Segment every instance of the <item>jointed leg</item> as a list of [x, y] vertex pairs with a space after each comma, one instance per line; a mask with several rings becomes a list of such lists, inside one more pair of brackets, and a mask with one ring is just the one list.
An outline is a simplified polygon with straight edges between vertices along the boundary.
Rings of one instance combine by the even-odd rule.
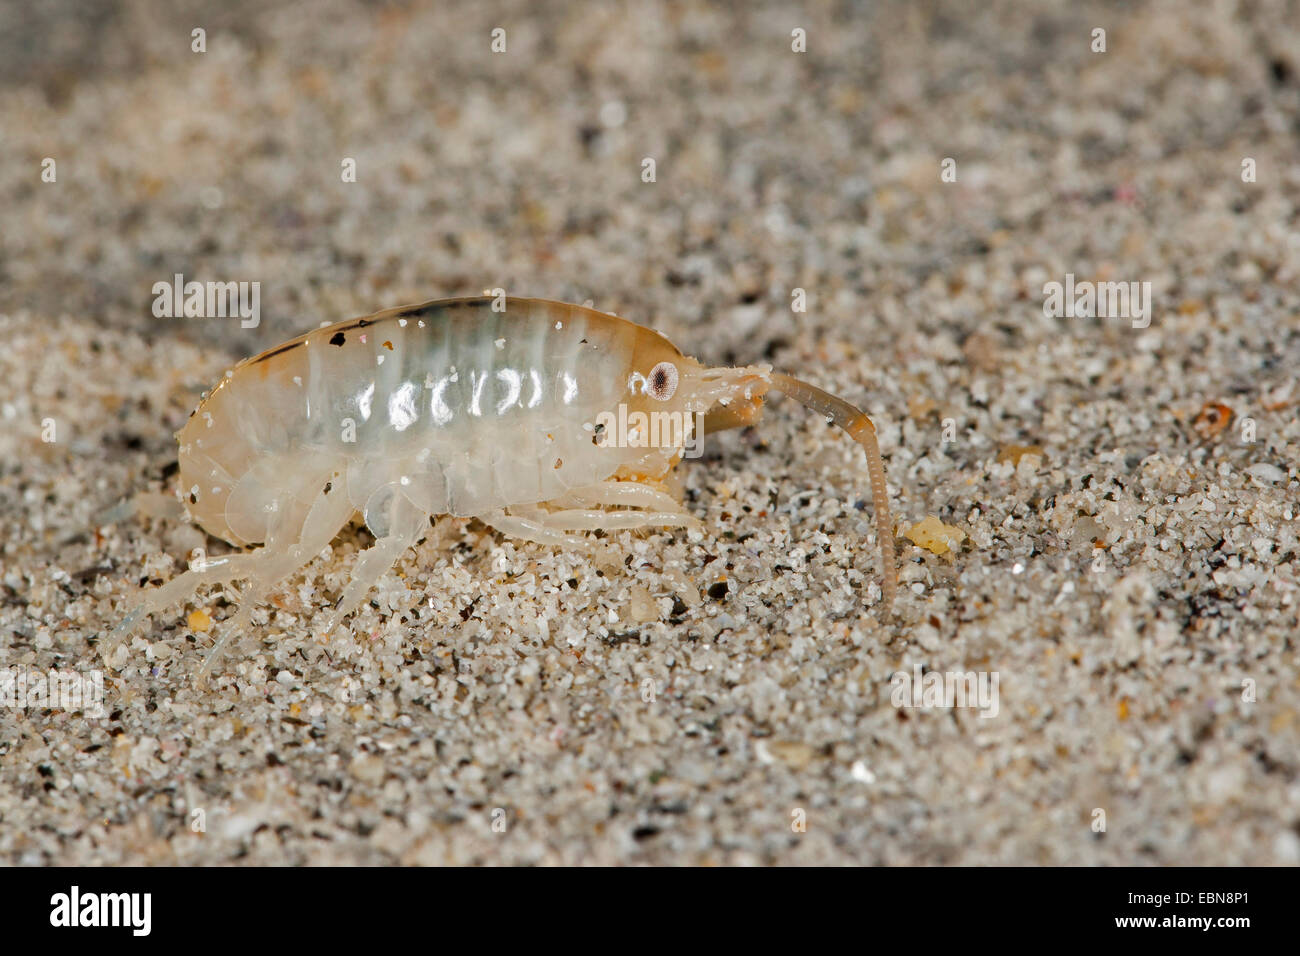
[[[333, 539], [355, 511], [342, 490], [329, 494], [321, 493], [312, 505], [303, 524], [297, 543], [284, 551], [273, 554], [266, 554], [261, 565], [249, 576], [253, 584], [240, 598], [240, 605], [235, 615], [222, 623], [222, 634], [210, 650], [199, 672], [198, 679], [201, 684], [232, 638], [243, 631], [250, 621], [252, 612], [277, 585], [313, 560]], [[265, 546], [258, 554], [267, 552]]]
[[116, 625], [103, 642], [102, 651], [104, 658], [109, 657], [120, 643], [135, 631], [144, 617], [155, 614], [169, 607], [186, 601], [204, 586], [229, 584], [237, 580], [255, 575], [258, 568], [266, 563], [263, 548], [255, 552], [229, 555], [207, 559], [204, 564], [186, 571], [164, 584], [142, 595], [138, 604]]
[[557, 501], [558, 505], [584, 508], [616, 506], [623, 506], [656, 510], [662, 512], [685, 513], [680, 502], [672, 496], [654, 487], [635, 481], [615, 481], [611, 480], [571, 492]]
[[388, 533], [358, 557], [353, 569], [351, 578], [334, 610], [330, 613], [320, 634], [329, 635], [341, 620], [358, 606], [383, 575], [389, 571], [405, 551], [417, 544], [430, 527], [428, 514], [418, 509], [403, 497], [395, 496], [386, 526]]
[[698, 527], [701, 523], [693, 516], [681, 510], [670, 512], [653, 512], [636, 510], [622, 511], [613, 511], [593, 509], [570, 509], [542, 514], [541, 521], [546, 528], [561, 531], [630, 530], [665, 527]]
[[186, 602], [205, 586], [223, 585], [242, 579], [263, 579], [274, 562], [278, 544], [282, 539], [295, 540], [301, 530], [301, 525], [309, 510], [304, 504], [283, 513], [264, 545], [249, 553], [234, 554], [208, 559], [200, 566], [186, 571], [166, 583], [139, 596], [138, 602], [112, 630], [103, 642], [101, 653], [106, 660], [126, 638], [132, 635], [145, 617], [156, 614], [174, 605]]
[[[601, 529], [614, 530], [656, 527], [702, 527], [702, 523], [685, 509], [679, 500], [661, 489], [640, 481], [608, 480], [589, 487], [576, 490], [553, 503], [564, 509], [546, 515], [550, 526], [574, 530], [588, 530]], [[608, 511], [595, 509], [619, 506], [646, 510]]]
[[541, 544], [569, 548], [582, 551], [590, 551], [593, 546], [589, 539], [579, 535], [567, 534], [551, 526], [546, 522], [547, 514], [539, 510], [530, 511], [527, 515], [507, 513], [504, 509], [478, 516], [479, 520], [500, 532], [509, 536]]
[[[700, 527], [700, 522], [682, 507], [680, 502], [665, 492], [641, 482], [610, 480], [572, 491], [549, 504], [560, 506], [560, 510], [549, 511], [535, 505], [496, 511], [480, 517], [482, 521], [506, 534], [538, 543], [583, 550], [592, 550], [591, 539], [570, 533], [575, 531], [630, 530], [663, 527]], [[655, 510], [605, 510], [618, 507]]]

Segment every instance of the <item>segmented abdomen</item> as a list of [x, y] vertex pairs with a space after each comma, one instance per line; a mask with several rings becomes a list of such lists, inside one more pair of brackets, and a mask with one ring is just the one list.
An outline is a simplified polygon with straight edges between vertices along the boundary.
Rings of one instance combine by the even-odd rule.
[[613, 407], [626, 386], [635, 328], [591, 310], [538, 300], [508, 299], [504, 311], [493, 311], [490, 297], [433, 302], [319, 329], [241, 364], [208, 398], [180, 434], [183, 490], [192, 494], [190, 513], [210, 531], [239, 543], [258, 542], [268, 520], [266, 506], [291, 498], [310, 500], [326, 476], [338, 471], [358, 511], [381, 488], [394, 482], [416, 507], [432, 514], [476, 515], [508, 505], [543, 501], [610, 476], [618, 459], [595, 448], [589, 426], [599, 412]]

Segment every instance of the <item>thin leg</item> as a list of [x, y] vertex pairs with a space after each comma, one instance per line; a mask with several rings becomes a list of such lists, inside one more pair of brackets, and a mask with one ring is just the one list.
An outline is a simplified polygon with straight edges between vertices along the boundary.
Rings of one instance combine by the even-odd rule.
[[226, 584], [243, 578], [263, 579], [283, 544], [297, 540], [304, 521], [311, 509], [305, 504], [299, 503], [282, 513], [263, 546], [250, 553], [236, 554], [208, 560], [204, 566], [184, 572], [165, 584], [141, 595], [136, 606], [117, 624], [104, 641], [101, 653], [106, 660], [123, 641], [136, 631], [144, 617], [156, 614], [174, 605], [187, 602], [204, 586]]
[[669, 512], [589, 510], [583, 509], [571, 509], [543, 514], [541, 522], [549, 529], [560, 531], [627, 530], [668, 527], [700, 527], [701, 523], [695, 517], [680, 510]]
[[251, 613], [277, 585], [313, 560], [333, 539], [355, 511], [344, 492], [336, 491], [331, 494], [319, 494], [305, 520], [297, 543], [284, 552], [266, 556], [256, 572], [249, 575], [253, 582], [252, 586], [240, 599], [240, 605], [235, 615], [223, 622], [221, 635], [210, 650], [198, 674], [198, 682], [203, 683], [232, 638], [246, 629], [251, 620]]
[[509, 514], [502, 509], [479, 516], [479, 520], [500, 532], [509, 536], [545, 545], [555, 546], [589, 552], [593, 547], [592, 541], [582, 536], [564, 533], [547, 525], [545, 513], [538, 510], [527, 515]]
[[681, 503], [672, 496], [656, 488], [634, 481], [607, 481], [599, 484], [572, 492], [555, 502], [560, 505], [584, 508], [603, 506], [625, 506], [674, 513], [685, 513]]
[[264, 548], [252, 553], [233, 554], [207, 560], [203, 566], [186, 571], [164, 584], [141, 595], [139, 602], [112, 630], [102, 643], [102, 653], [105, 658], [109, 657], [121, 642], [131, 636], [144, 617], [153, 615], [174, 605], [186, 602], [204, 586], [228, 584], [240, 579], [256, 575], [259, 566], [265, 564]]
[[351, 578], [334, 610], [327, 616], [325, 626], [319, 633], [323, 636], [330, 634], [344, 617], [355, 609], [378, 582], [393, 566], [407, 550], [417, 544], [429, 528], [428, 515], [403, 498], [394, 498], [394, 510], [387, 525], [389, 533], [360, 555], [354, 566]]

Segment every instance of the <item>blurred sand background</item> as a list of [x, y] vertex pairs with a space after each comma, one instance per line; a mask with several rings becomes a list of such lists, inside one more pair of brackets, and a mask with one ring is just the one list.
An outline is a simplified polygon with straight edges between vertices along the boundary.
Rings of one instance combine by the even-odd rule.
[[[876, 418], [889, 474], [904, 585], [895, 621], [877, 618], [879, 568], [861, 452], [792, 402], [774, 402], [761, 427], [707, 439], [705, 458], [686, 465], [688, 500], [708, 534], [615, 535], [627, 561], [611, 566], [500, 537], [475, 522], [444, 522], [328, 645], [310, 631], [370, 536], [354, 526], [259, 616], [259, 638], [201, 691], [191, 679], [215, 631], [184, 607], [154, 623], [104, 675], [107, 716], [97, 720], [56, 708], [0, 709], [0, 859], [10, 863], [781, 863], [1300, 864], [1300, 672], [1296, 660], [1300, 247], [1300, 12], [1290, 3], [752, 4], [49, 2], [0, 7], [0, 667], [102, 669], [95, 645], [142, 579], [170, 579], [204, 538], [171, 501], [176, 430], [202, 390], [240, 358], [317, 325], [399, 304], [496, 288], [616, 310], [714, 363], [768, 362], [839, 392]], [[1152, 323], [1044, 316], [1043, 285], [1065, 278], [1151, 282]], [[261, 282], [261, 321], [154, 318], [152, 284], [186, 279]], [[890, 676], [917, 668], [999, 674], [999, 712], [893, 707]], [[919, 548], [901, 533], [931, 514], [966, 536], [948, 555]], [[234, 606], [217, 591], [199, 605], [217, 624]], [[342, 158], [357, 160], [357, 183], [341, 182]], [[656, 183], [641, 182], [642, 158], [656, 158]], [[494, 27], [506, 29], [507, 52], [489, 50]], [[806, 30], [807, 53], [791, 52], [792, 29]], [[807, 290], [807, 312], [791, 311], [792, 289]], [[191, 52], [193, 28], [206, 29], [206, 53]]]

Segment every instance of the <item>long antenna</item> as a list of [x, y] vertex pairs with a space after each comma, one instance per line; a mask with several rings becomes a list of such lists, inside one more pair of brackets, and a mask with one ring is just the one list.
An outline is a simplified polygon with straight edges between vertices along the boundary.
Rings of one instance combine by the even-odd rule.
[[885, 474], [874, 425], [864, 412], [840, 398], [791, 376], [773, 371], [769, 374], [774, 389], [798, 401], [810, 409], [827, 417], [863, 447], [866, 454], [882, 565], [882, 602], [886, 613], [891, 608], [897, 591], [897, 570], [895, 562], [894, 532], [890, 515]]

